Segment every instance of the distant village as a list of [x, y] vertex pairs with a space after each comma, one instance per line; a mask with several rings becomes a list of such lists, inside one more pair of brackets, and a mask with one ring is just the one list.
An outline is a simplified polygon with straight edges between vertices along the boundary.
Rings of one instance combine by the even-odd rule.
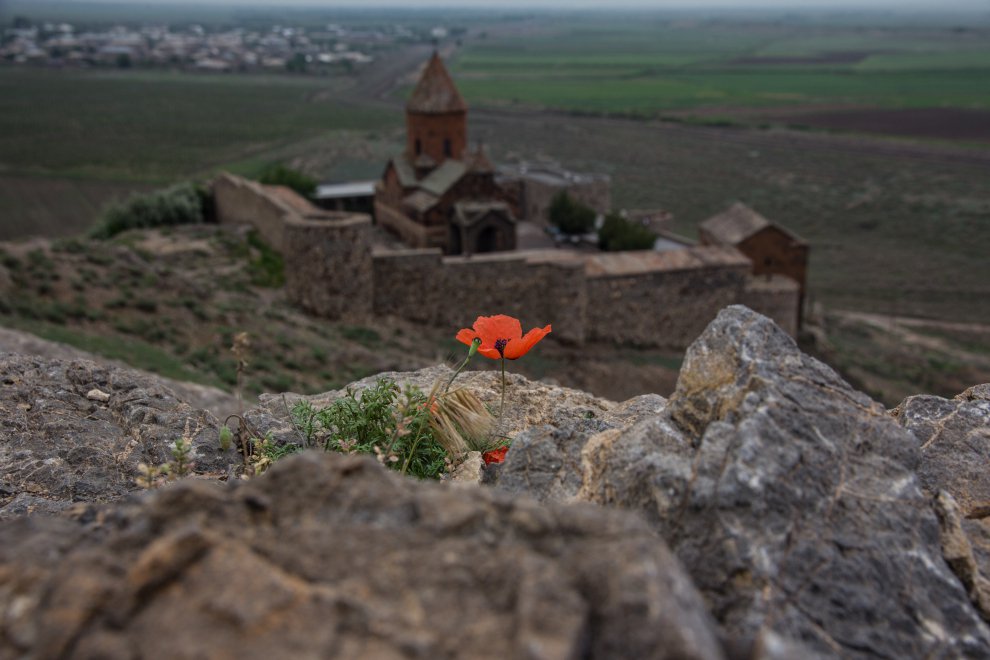
[[425, 43], [450, 36], [458, 30], [441, 27], [425, 28], [396, 25], [357, 29], [330, 23], [319, 29], [278, 25], [260, 30], [242, 28], [214, 31], [195, 24], [180, 28], [158, 25], [134, 27], [118, 25], [103, 29], [81, 28], [69, 23], [30, 24], [26, 19], [15, 19], [14, 26], [6, 28], [0, 36], [0, 63], [57, 67], [167, 67], [193, 71], [218, 72], [284, 71], [315, 74], [345, 71], [374, 61], [376, 53], [402, 43]]

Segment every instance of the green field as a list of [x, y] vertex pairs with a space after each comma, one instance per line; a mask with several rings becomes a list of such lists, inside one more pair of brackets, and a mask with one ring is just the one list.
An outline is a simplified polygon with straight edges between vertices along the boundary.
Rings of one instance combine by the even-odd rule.
[[73, 234], [86, 228], [108, 201], [154, 186], [188, 178], [204, 178], [222, 169], [253, 175], [269, 164], [295, 154], [293, 147], [311, 140], [393, 127], [402, 120], [398, 114], [343, 101], [341, 80], [311, 77], [195, 75], [148, 71], [51, 71], [0, 66], [0, 214], [5, 220], [0, 230], [0, 240], [35, 232], [51, 236]]
[[837, 104], [884, 108], [944, 107], [990, 109], [990, 30], [985, 25], [967, 28], [950, 25], [885, 25], [877, 27], [795, 21], [763, 21], [677, 20], [659, 15], [636, 21], [629, 18], [596, 21], [592, 26], [587, 18], [554, 24], [553, 29], [522, 37], [489, 38], [466, 45], [452, 67], [467, 100], [482, 105], [514, 105], [585, 112], [647, 116], [725, 106], [765, 107]]
[[398, 121], [394, 114], [341, 103], [337, 82], [314, 77], [194, 75], [160, 72], [58, 72], [0, 67], [0, 173], [38, 174], [122, 181], [165, 182], [181, 177], [210, 172], [241, 160], [255, 158], [286, 143], [335, 131], [379, 128]]

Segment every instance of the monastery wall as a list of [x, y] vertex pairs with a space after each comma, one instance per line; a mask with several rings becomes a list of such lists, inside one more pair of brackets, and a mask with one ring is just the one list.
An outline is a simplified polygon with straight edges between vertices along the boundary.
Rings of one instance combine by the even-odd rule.
[[439, 249], [380, 251], [374, 252], [374, 307], [376, 315], [393, 315], [433, 325], [456, 327], [469, 326], [477, 316], [501, 313], [520, 318], [525, 330], [552, 322], [556, 339], [579, 344], [585, 340], [584, 320], [587, 301], [585, 281], [582, 262], [553, 253], [496, 253], [466, 257], [443, 257]]
[[684, 349], [725, 306], [739, 302], [773, 318], [789, 333], [795, 334], [799, 294], [797, 284], [785, 278], [752, 277], [750, 261], [735, 248], [719, 246], [695, 246], [683, 250], [588, 254], [551, 250], [444, 257], [438, 248], [390, 250], [372, 248], [372, 222], [368, 215], [326, 212], [302, 213], [278, 199], [271, 191], [225, 174], [217, 181], [217, 215], [225, 222], [252, 223], [272, 245], [280, 245], [285, 260], [287, 298], [309, 312], [326, 318], [367, 320], [375, 316], [392, 316], [454, 329], [469, 326], [477, 316], [504, 313], [520, 318], [525, 330], [552, 322], [554, 339], [575, 344], [591, 341], [675, 349]]
[[588, 291], [587, 334], [588, 340], [605, 341], [648, 347], [682, 349], [693, 341], [722, 308], [740, 301], [750, 268], [750, 263], [735, 250], [722, 248], [712, 249], [695, 247], [671, 252], [606, 253], [590, 257], [588, 265]]
[[250, 224], [260, 233], [264, 240], [277, 250], [283, 251], [283, 229], [287, 218], [294, 214], [294, 210], [282, 200], [268, 192], [259, 184], [228, 173], [222, 173], [213, 181], [213, 192], [215, 200], [216, 215], [218, 224]]

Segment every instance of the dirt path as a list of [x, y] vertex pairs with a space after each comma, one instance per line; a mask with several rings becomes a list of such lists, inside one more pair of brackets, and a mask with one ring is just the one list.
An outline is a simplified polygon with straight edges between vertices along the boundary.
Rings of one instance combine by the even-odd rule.
[[950, 340], [924, 333], [925, 330], [956, 332], [990, 337], [990, 325], [985, 324], [949, 322], [860, 312], [835, 310], [830, 313], [843, 321], [858, 322], [882, 330], [902, 342], [942, 352], [973, 366], [990, 368], [990, 355], [965, 350], [953, 344]]

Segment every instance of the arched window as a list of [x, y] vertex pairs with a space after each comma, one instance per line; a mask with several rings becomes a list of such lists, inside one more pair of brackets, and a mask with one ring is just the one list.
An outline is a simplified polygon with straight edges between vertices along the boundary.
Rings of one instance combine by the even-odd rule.
[[415, 141], [415, 151], [416, 155], [420, 155], [422, 152], [422, 144], [421, 140], [417, 138]]
[[445, 157], [452, 157], [452, 145], [450, 139], [444, 139], [443, 148]]

